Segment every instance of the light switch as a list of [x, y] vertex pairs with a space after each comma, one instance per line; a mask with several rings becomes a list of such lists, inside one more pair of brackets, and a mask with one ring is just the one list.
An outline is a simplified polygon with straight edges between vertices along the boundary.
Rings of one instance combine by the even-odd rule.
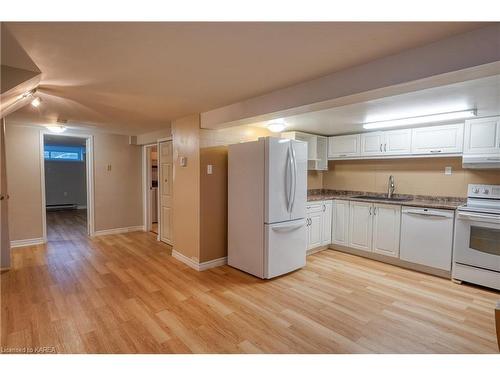
[[210, 175], [213, 173], [213, 165], [209, 164], [208, 166], [207, 164], [207, 174]]
[[452, 168], [451, 166], [447, 166], [446, 168], [445, 166], [445, 175], [452, 175]]
[[108, 164], [107, 166], [107, 170], [108, 172], [112, 170], [112, 168], [111, 164]]
[[187, 165], [187, 157], [183, 156], [181, 156], [179, 162], [180, 166], [182, 167], [186, 167]]

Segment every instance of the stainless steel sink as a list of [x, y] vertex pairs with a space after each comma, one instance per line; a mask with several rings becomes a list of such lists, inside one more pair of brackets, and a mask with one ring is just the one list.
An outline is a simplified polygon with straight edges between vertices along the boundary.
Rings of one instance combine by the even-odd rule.
[[409, 201], [413, 199], [414, 198], [408, 197], [394, 197], [390, 198], [383, 196], [364, 195], [360, 195], [358, 196], [354, 196], [351, 198], [360, 199], [374, 200], [387, 201], [400, 202]]

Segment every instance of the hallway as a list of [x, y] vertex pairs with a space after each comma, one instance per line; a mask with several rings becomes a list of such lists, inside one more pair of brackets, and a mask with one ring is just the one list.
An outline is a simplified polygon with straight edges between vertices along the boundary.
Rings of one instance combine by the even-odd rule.
[[54, 211], [47, 211], [47, 239], [49, 242], [69, 240], [83, 240], [87, 238], [87, 209], [80, 209], [78, 210]]

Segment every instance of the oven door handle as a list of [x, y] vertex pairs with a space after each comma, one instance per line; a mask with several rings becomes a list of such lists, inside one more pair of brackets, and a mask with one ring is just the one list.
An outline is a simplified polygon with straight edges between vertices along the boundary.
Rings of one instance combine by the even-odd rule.
[[500, 215], [480, 214], [472, 213], [458, 212], [458, 217], [462, 219], [468, 219], [473, 220], [484, 221], [494, 223], [500, 223]]

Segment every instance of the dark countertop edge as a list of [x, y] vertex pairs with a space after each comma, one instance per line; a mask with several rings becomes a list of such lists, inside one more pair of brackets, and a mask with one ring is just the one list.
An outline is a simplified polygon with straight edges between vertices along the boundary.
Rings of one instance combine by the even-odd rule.
[[450, 200], [446, 201], [446, 198], [437, 197], [434, 199], [427, 200], [423, 199], [414, 199], [407, 201], [384, 201], [360, 198], [353, 198], [352, 195], [363, 195], [363, 193], [358, 194], [320, 194], [308, 195], [307, 202], [311, 202], [327, 200], [343, 200], [364, 202], [395, 205], [403, 206], [424, 207], [453, 210], [465, 203], [465, 199]]

